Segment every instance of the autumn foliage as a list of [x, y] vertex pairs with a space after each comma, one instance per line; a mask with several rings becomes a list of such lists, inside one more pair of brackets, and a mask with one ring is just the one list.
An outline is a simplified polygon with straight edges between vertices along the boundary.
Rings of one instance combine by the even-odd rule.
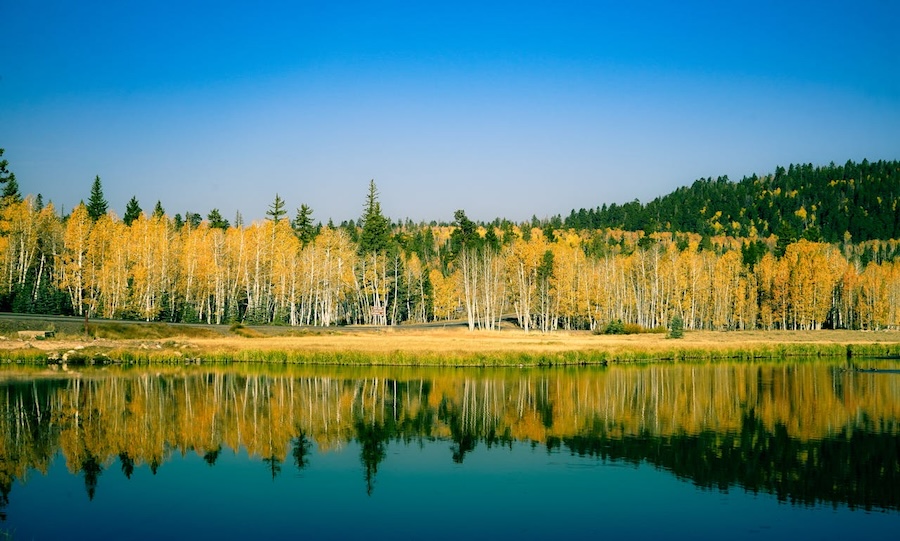
[[599, 329], [616, 320], [649, 329], [666, 327], [676, 315], [687, 329], [811, 329], [826, 328], [876, 329], [900, 327], [900, 264], [890, 254], [898, 253], [897, 241], [823, 243], [802, 239], [779, 248], [778, 238], [703, 237], [687, 233], [646, 233], [608, 229], [575, 231], [508, 223], [486, 226], [468, 223], [464, 243], [456, 225], [394, 224], [375, 251], [360, 250], [361, 229], [357, 225], [321, 226], [300, 236], [286, 218], [213, 228], [208, 221], [179, 223], [165, 215], [142, 213], [128, 225], [110, 211], [94, 221], [83, 204], [64, 217], [30, 197], [18, 202], [7, 201], [0, 214], [0, 309], [34, 313], [58, 313], [155, 321], [305, 325], [424, 322], [467, 318], [471, 329], [499, 329], [506, 321], [526, 330]]

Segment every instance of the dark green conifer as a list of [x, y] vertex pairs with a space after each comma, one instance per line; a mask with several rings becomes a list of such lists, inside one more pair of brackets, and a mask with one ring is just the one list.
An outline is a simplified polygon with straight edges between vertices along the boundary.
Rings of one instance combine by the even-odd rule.
[[371, 180], [362, 218], [362, 229], [359, 239], [359, 249], [360, 253], [384, 252], [389, 248], [391, 241], [390, 221], [382, 214], [378, 198], [378, 194], [374, 180]]
[[87, 210], [89, 215], [93, 221], [97, 221], [101, 216], [105, 215], [108, 209], [108, 204], [104, 197], [100, 178], [98, 174], [95, 178], [93, 182], [89, 199], [87, 205]]
[[140, 217], [142, 210], [135, 195], [129, 201], [126, 206], [125, 213], [123, 219], [124, 225], [130, 226], [134, 221]]

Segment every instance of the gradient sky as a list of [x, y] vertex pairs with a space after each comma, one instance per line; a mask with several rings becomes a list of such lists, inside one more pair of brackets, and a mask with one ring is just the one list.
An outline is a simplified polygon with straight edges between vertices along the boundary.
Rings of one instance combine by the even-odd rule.
[[733, 180], [790, 164], [900, 159], [900, 1], [527, 2], [290, 2], [47, 0], [0, 3], [3, 34], [0, 57], [0, 143], [24, 194], [41, 194], [66, 212], [88, 197], [93, 176], [100, 175], [108, 203], [120, 216], [133, 194], [148, 212], [159, 199], [169, 214], [218, 210], [230, 220], [239, 210], [247, 222], [262, 218], [277, 193], [287, 202], [290, 218], [301, 202], [313, 208], [315, 221], [357, 219], [361, 214], [370, 178], [376, 180], [383, 212], [393, 219], [450, 221], [460, 207], [473, 219], [548, 217], [606, 203], [653, 199], [701, 177], [727, 175]]

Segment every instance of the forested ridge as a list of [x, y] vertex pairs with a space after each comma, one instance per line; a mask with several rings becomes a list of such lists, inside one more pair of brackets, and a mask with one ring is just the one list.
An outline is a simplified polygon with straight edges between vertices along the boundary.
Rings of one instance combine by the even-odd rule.
[[628, 230], [693, 232], [708, 235], [725, 234], [744, 238], [775, 235], [790, 240], [805, 239], [839, 243], [847, 236], [854, 241], [900, 239], [900, 161], [880, 161], [871, 163], [864, 159], [860, 164], [849, 161], [842, 165], [814, 166], [809, 163], [776, 168], [774, 174], [763, 176], [752, 175], [737, 182], [730, 181], [727, 176], [697, 179], [691, 186], [682, 187], [667, 195], [659, 197], [646, 204], [636, 201], [619, 205], [603, 205], [595, 209], [574, 211], [561, 223], [566, 227], [581, 229], [617, 228]]
[[[883, 232], [896, 231], [898, 162], [848, 164], [839, 171], [863, 171], [862, 180], [829, 178], [838, 168], [792, 167], [773, 176], [736, 183], [703, 180], [637, 210], [655, 209], [656, 220], [587, 226], [553, 221], [475, 223], [460, 209], [451, 224], [395, 222], [382, 214], [375, 182], [370, 182], [362, 216], [337, 226], [316, 224], [312, 208], [301, 204], [291, 218], [286, 202], [276, 195], [264, 218], [245, 225], [239, 215], [232, 224], [217, 211], [170, 216], [159, 202], [148, 212], [132, 197], [121, 219], [106, 205], [99, 176], [94, 179], [88, 200], [64, 217], [40, 195], [23, 197], [5, 159], [0, 165], [0, 310], [156, 321], [302, 325], [395, 324], [465, 319], [470, 329], [497, 330], [503, 321], [512, 321], [524, 330], [590, 329], [594, 331], [663, 329], [677, 319], [688, 329], [900, 328], [900, 243]], [[848, 229], [838, 234], [828, 198], [813, 199], [814, 186], [831, 185], [842, 195], [847, 227], [862, 227], [858, 236]], [[682, 226], [660, 225], [664, 206], [677, 207]], [[614, 205], [584, 216], [611, 216]], [[766, 207], [782, 221], [776, 225], [760, 209]], [[698, 230], [684, 231], [691, 215]], [[784, 179], [803, 179], [795, 185]]]

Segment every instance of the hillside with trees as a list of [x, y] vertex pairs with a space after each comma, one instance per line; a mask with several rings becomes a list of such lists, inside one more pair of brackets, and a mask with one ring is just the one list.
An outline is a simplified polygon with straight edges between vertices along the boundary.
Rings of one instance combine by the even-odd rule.
[[630, 203], [603, 205], [595, 209], [573, 211], [562, 223], [566, 228], [585, 229], [617, 228], [627, 230], [691, 232], [709, 236], [724, 234], [742, 238], [777, 236], [785, 243], [802, 238], [814, 241], [837, 242], [851, 239], [857, 241], [900, 239], [900, 161], [880, 161], [873, 163], [864, 160], [859, 164], [849, 161], [843, 166], [830, 165], [815, 167], [811, 164], [790, 165], [787, 169], [778, 166], [773, 174], [761, 177], [754, 175], [733, 183], [728, 177], [704, 178], [645, 204], [635, 201]]
[[[900, 327], [900, 241], [882, 236], [896, 231], [898, 162], [863, 163], [846, 179], [834, 178], [835, 168], [792, 167], [768, 177], [731, 183], [726, 180], [702, 181], [643, 206], [627, 207], [622, 223], [601, 223], [626, 206], [584, 213], [593, 225], [568, 221], [475, 223], [460, 209], [451, 224], [395, 223], [382, 213], [375, 181], [370, 182], [361, 217], [338, 226], [315, 224], [311, 207], [300, 204], [292, 220], [288, 204], [277, 193], [264, 219], [247, 224], [238, 215], [232, 224], [213, 208], [205, 218], [194, 212], [170, 217], [158, 201], [150, 214], [132, 197], [121, 220], [107, 205], [99, 176], [94, 179], [88, 200], [63, 217], [39, 195], [22, 197], [6, 161], [0, 163], [3, 196], [0, 202], [0, 310], [154, 321], [302, 325], [397, 324], [464, 320], [470, 329], [495, 330], [509, 320], [523, 330], [592, 329], [663, 329], [676, 321], [686, 329], [879, 329]], [[656, 221], [634, 221], [631, 213], [654, 213]], [[814, 198], [816, 187], [829, 185], [831, 196]], [[846, 227], [833, 215], [842, 209], [847, 218]]]

